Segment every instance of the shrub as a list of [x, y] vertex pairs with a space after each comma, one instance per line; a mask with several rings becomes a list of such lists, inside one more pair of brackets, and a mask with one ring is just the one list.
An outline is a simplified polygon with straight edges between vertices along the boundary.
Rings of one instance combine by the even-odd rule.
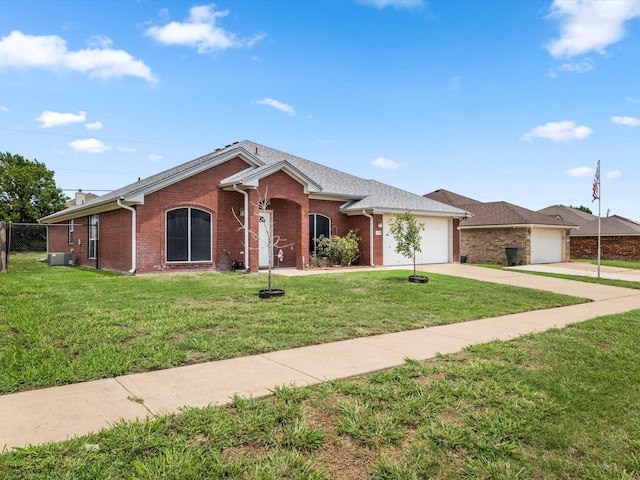
[[336, 265], [347, 266], [351, 266], [356, 264], [359, 257], [359, 242], [362, 238], [357, 236], [358, 229], [352, 229], [343, 237], [336, 235], [329, 238], [323, 236], [315, 240], [316, 244], [316, 251], [311, 260], [311, 265], [316, 266]]

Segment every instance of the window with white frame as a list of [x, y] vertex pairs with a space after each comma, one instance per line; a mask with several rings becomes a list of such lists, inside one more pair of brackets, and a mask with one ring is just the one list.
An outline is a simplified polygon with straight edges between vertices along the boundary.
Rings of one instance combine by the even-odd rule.
[[74, 241], [74, 221], [72, 218], [68, 223], [68, 244], [73, 245]]
[[330, 218], [320, 214], [309, 214], [309, 250], [312, 254], [316, 252], [316, 248], [317, 240], [323, 237], [330, 238]]
[[212, 241], [212, 215], [208, 212], [194, 208], [179, 208], [166, 212], [166, 261], [171, 262], [183, 261], [184, 262], [211, 261]]
[[97, 258], [98, 254], [99, 228], [99, 217], [97, 214], [89, 216], [89, 226], [88, 224], [89, 234], [88, 236], [89, 240], [89, 258], [93, 259]]

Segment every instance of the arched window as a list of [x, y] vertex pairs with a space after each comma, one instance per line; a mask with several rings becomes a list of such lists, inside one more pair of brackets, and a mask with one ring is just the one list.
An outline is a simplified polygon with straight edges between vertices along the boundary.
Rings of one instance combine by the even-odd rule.
[[309, 242], [310, 240], [309, 248], [310, 253], [315, 253], [316, 249], [316, 244], [315, 239], [318, 239], [322, 237], [330, 238], [330, 218], [326, 216], [319, 214], [309, 214]]
[[205, 211], [193, 208], [180, 208], [166, 212], [166, 258], [167, 262], [180, 261], [211, 261], [211, 240], [212, 236], [211, 227], [211, 214]]

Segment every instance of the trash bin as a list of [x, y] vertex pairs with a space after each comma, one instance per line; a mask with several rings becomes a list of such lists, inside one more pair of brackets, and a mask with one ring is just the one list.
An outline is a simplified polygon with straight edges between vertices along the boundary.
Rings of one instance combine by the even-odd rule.
[[507, 258], [507, 266], [511, 266], [520, 265], [519, 257], [522, 253], [524, 249], [519, 247], [505, 247], [505, 251]]
[[460, 258], [460, 263], [464, 264], [465, 263], [467, 262], [467, 256], [463, 255], [461, 255]]

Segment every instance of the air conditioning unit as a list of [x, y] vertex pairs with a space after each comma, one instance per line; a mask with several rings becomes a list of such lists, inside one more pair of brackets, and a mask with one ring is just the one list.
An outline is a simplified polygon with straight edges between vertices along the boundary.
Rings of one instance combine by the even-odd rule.
[[73, 253], [49, 253], [47, 257], [47, 266], [73, 266]]

